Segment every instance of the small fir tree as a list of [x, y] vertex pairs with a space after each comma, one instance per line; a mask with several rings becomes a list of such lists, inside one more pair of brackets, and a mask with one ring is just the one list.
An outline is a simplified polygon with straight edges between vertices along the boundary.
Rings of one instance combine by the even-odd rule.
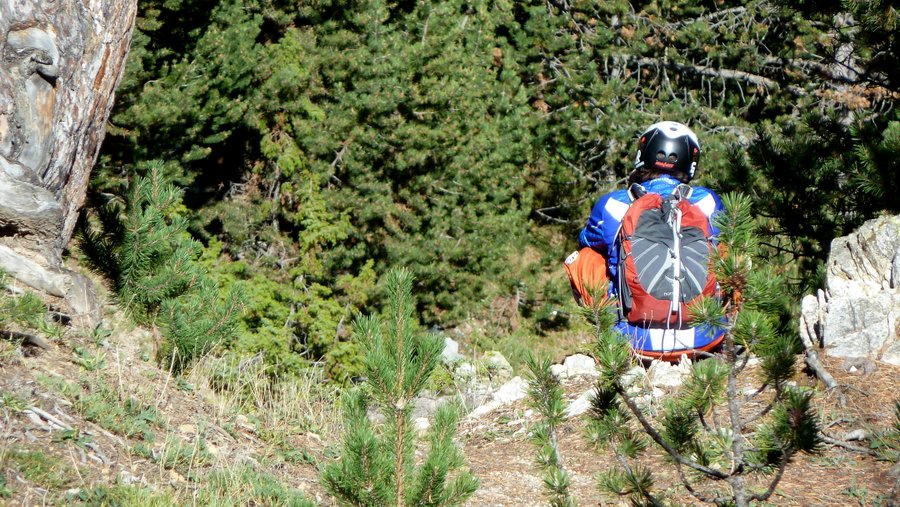
[[149, 176], [137, 178], [129, 185], [125, 202], [115, 199], [96, 209], [92, 218], [82, 221], [79, 232], [81, 248], [89, 262], [112, 280], [119, 301], [133, 314], [138, 322], [157, 325], [161, 328], [166, 339], [159, 350], [160, 362], [176, 371], [180, 371], [220, 342], [229, 340], [235, 328], [238, 297], [232, 290], [223, 296], [199, 261], [200, 245], [189, 236], [181, 202], [182, 192], [164, 179], [162, 163], [156, 162], [149, 165]]
[[568, 507], [577, 505], [569, 490], [570, 477], [564, 466], [558, 443], [558, 429], [565, 416], [565, 403], [563, 399], [563, 392], [559, 378], [550, 371], [550, 359], [537, 359], [529, 356], [527, 366], [529, 370], [528, 391], [529, 404], [537, 411], [541, 418], [534, 429], [532, 436], [538, 450], [536, 462], [544, 475], [544, 486], [551, 507]]
[[[775, 489], [792, 457], [799, 452], [814, 452], [820, 441], [818, 418], [811, 406], [811, 394], [786, 385], [795, 370], [796, 339], [780, 331], [774, 315], [782, 305], [783, 281], [766, 267], [751, 266], [756, 246], [749, 198], [731, 193], [723, 198], [727, 211], [716, 216], [720, 244], [713, 266], [721, 287], [721, 301], [706, 299], [693, 308], [695, 321], [724, 329], [725, 339], [721, 353], [709, 356], [693, 364], [691, 374], [675, 396], [664, 401], [655, 418], [628, 393], [625, 375], [635, 361], [628, 344], [611, 332], [612, 315], [610, 302], [600, 303], [608, 311], [592, 311], [598, 333], [597, 350], [600, 372], [593, 402], [588, 435], [595, 446], [612, 448], [622, 466], [601, 476], [600, 489], [630, 498], [635, 505], [662, 505], [662, 499], [653, 492], [652, 470], [629, 462], [647, 446], [649, 438], [667, 453], [684, 486], [696, 499], [716, 505], [746, 507], [753, 501], [766, 501]], [[756, 389], [741, 388], [738, 383], [748, 376], [745, 369], [752, 354], [761, 360]], [[729, 486], [728, 490], [715, 489], [723, 482]], [[637, 424], [646, 435], [634, 431]]]
[[[384, 322], [373, 316], [356, 318], [355, 336], [365, 351], [366, 380], [362, 386], [347, 393], [344, 398], [345, 433], [340, 460], [326, 466], [323, 472], [323, 483], [343, 504], [360, 506], [407, 505], [448, 506], [461, 504], [478, 488], [478, 481], [464, 466], [462, 453], [453, 441], [458, 421], [458, 409], [451, 405], [444, 405], [437, 412], [429, 432], [427, 453], [418, 466], [414, 461], [414, 436], [411, 414], [416, 396], [422, 391], [438, 363], [443, 344], [439, 338], [420, 334], [413, 317], [412, 276], [406, 269], [395, 269], [387, 275], [386, 283], [388, 296]], [[384, 424], [376, 428], [368, 416], [370, 406], [384, 416]]]

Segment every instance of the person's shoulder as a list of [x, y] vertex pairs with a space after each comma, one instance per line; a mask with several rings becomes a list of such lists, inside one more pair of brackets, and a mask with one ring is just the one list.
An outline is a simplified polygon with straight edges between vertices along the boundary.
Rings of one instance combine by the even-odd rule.
[[606, 194], [602, 200], [606, 209], [609, 210], [613, 208], [618, 209], [623, 205], [627, 207], [630, 204], [631, 200], [626, 189], [619, 189]]
[[617, 189], [606, 194], [603, 198], [608, 200], [610, 199], [618, 201], [622, 201], [627, 202], [629, 199], [628, 194], [626, 189]]
[[596, 202], [596, 206], [602, 207], [606, 205], [609, 201], [617, 202], [621, 202], [628, 203], [629, 199], [627, 191], [623, 189], [617, 189], [602, 195]]
[[611, 218], [616, 220], [620, 220], [629, 206], [630, 202], [627, 191], [623, 189], [618, 189], [603, 195], [598, 200], [594, 208], [594, 212], [598, 217], [603, 216], [605, 221]]
[[719, 200], [718, 194], [713, 190], [707, 187], [701, 186], [691, 186], [692, 190], [692, 196], [696, 196], [700, 198], [707, 197], [705, 196], [710, 195]]
[[689, 199], [690, 202], [700, 207], [707, 216], [710, 216], [717, 211], [722, 209], [722, 201], [716, 192], [706, 187], [700, 186], [692, 186], [692, 190]]

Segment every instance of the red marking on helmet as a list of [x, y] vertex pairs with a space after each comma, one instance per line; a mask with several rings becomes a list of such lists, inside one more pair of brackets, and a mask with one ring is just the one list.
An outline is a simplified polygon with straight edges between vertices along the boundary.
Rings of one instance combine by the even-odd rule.
[[666, 162], [657, 160], [654, 165], [659, 168], [666, 169], [670, 169], [674, 168], [675, 164], [673, 163]]

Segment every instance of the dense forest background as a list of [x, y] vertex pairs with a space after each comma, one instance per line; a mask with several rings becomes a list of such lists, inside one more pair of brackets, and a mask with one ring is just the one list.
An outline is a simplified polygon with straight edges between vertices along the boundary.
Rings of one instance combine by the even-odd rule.
[[[91, 255], [91, 224], [106, 223], [110, 206], [123, 201], [138, 181], [174, 183], [184, 193], [167, 196], [157, 220], [190, 246], [183, 251], [203, 269], [205, 293], [152, 315], [190, 316], [192, 311], [234, 322], [221, 328], [225, 355], [261, 357], [281, 375], [321, 361], [336, 380], [357, 373], [361, 361], [349, 327], [355, 312], [376, 313], [382, 299], [377, 279], [392, 266], [405, 266], [414, 273], [421, 324], [433, 329], [464, 329], [473, 343], [526, 344], [548, 339], [571, 324], [572, 301], [560, 262], [575, 246], [577, 233], [597, 196], [616, 187], [630, 171], [637, 134], [660, 119], [684, 122], [698, 132], [703, 149], [697, 183], [721, 192], [740, 191], [751, 197], [769, 257], [778, 264], [796, 296], [820, 285], [820, 269], [832, 240], [880, 213], [900, 211], [897, 155], [900, 150], [898, 14], [891, 1], [713, 0], [601, 1], [412, 1], [142, 0], [134, 42], [93, 180], [82, 228], [82, 249]], [[220, 313], [203, 310], [210, 302], [227, 307]], [[137, 214], [134, 202], [122, 212]]]

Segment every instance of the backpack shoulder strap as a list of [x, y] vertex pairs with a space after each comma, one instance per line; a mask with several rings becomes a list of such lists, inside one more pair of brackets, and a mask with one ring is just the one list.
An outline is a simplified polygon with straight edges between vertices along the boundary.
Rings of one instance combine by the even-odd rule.
[[627, 191], [628, 196], [630, 201], [633, 202], [647, 193], [647, 189], [638, 183], [632, 183], [629, 187]]
[[689, 185], [684, 183], [680, 183], [682, 184], [677, 185], [673, 193], [674, 197], [679, 200], [686, 200], [690, 197], [693, 192], [693, 188]]

